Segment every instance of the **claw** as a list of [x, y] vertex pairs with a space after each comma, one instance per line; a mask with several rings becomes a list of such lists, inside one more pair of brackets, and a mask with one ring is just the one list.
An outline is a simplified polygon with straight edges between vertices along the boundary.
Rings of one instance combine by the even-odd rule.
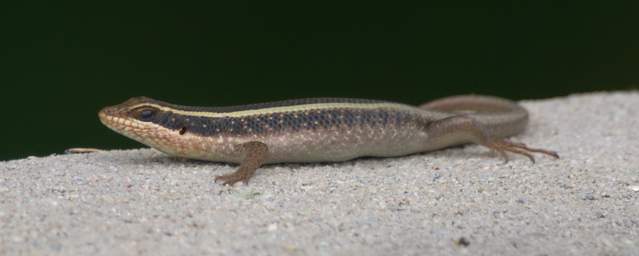
[[227, 185], [232, 186], [236, 183], [242, 181], [245, 185], [248, 184], [248, 181], [250, 177], [243, 175], [238, 175], [235, 173], [230, 173], [232, 174], [223, 175], [219, 175], [215, 177], [215, 182], [222, 181], [222, 185]]
[[504, 150], [497, 149], [493, 149], [504, 159], [504, 164], [508, 163], [509, 162], [509, 158], [507, 154], [506, 154]]

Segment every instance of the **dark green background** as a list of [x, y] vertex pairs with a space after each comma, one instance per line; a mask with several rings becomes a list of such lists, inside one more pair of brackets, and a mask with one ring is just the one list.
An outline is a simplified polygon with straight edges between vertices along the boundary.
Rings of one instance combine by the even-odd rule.
[[448, 8], [429, 6], [344, 2], [333, 4], [305, 2], [273, 3], [269, 1], [195, 4], [178, 1], [170, 3], [132, 1], [123, 3], [100, 1], [23, 1], [1, 8], [0, 81], [2, 88], [2, 136], [0, 160], [62, 152], [67, 147], [86, 146], [105, 148], [126, 148], [140, 146], [110, 131], [99, 123], [95, 114], [102, 106], [119, 103], [130, 97], [142, 95], [187, 105], [226, 105], [300, 97], [326, 96], [376, 98], [415, 104], [446, 95], [465, 93], [491, 94], [517, 99], [543, 98], [597, 90], [631, 89], [639, 82], [639, 34], [636, 4], [617, 2], [613, 4], [587, 4], [566, 6], [512, 4], [500, 6], [465, 8]]

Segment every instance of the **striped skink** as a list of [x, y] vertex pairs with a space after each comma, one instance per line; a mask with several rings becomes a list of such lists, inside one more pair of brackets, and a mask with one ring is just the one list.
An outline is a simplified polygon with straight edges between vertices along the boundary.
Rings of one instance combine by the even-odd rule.
[[434, 150], [459, 144], [474, 143], [485, 146], [499, 153], [507, 160], [506, 152], [524, 155], [534, 162], [533, 151], [559, 158], [554, 151], [532, 148], [520, 143], [510, 142], [504, 138], [523, 132], [528, 122], [528, 113], [524, 108], [509, 100], [490, 96], [464, 95], [440, 99], [416, 107], [398, 103], [366, 99], [320, 98], [300, 99], [227, 107], [193, 107], [172, 104], [144, 97], [131, 98], [122, 104], [106, 107], [99, 112], [101, 122], [116, 132], [173, 156], [204, 160], [238, 163], [240, 167], [233, 173], [217, 176], [216, 180], [231, 185], [240, 181], [247, 182], [261, 165], [268, 163], [295, 162], [326, 162], [343, 161], [363, 156], [386, 157], [398, 156]]

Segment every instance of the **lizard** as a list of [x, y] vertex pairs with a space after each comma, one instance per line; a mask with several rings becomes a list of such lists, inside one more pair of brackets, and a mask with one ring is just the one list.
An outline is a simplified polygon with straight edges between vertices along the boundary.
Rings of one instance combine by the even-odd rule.
[[[340, 162], [362, 157], [393, 157], [431, 151], [462, 144], [475, 143], [486, 147], [498, 153], [508, 162], [507, 152], [523, 155], [535, 163], [534, 152], [560, 158], [555, 151], [529, 147], [522, 143], [512, 142], [506, 138], [524, 132], [529, 119], [529, 112], [517, 103], [499, 97], [480, 95], [460, 95], [447, 97], [416, 106], [379, 100], [344, 98], [316, 98], [296, 99], [236, 106], [216, 107], [204, 107], [177, 105], [145, 97], [134, 97], [120, 104], [103, 108], [98, 113], [100, 121], [109, 128], [118, 133], [170, 155], [184, 158], [240, 164], [235, 172], [215, 177], [215, 181], [221, 181], [225, 186], [241, 182], [247, 183], [259, 167], [265, 164], [280, 163]], [[77, 149], [80, 153], [87, 149]]]

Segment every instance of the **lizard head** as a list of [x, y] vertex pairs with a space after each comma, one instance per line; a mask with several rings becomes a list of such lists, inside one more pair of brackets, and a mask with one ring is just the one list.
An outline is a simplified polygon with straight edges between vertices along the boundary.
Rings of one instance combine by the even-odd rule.
[[170, 104], [149, 98], [145, 97], [134, 97], [120, 104], [103, 108], [99, 111], [98, 116], [101, 122], [110, 129], [125, 136], [142, 143], [168, 153], [175, 154], [176, 145], [180, 145], [185, 142], [181, 137], [185, 134], [186, 128], [180, 125], [175, 119], [171, 112]]

